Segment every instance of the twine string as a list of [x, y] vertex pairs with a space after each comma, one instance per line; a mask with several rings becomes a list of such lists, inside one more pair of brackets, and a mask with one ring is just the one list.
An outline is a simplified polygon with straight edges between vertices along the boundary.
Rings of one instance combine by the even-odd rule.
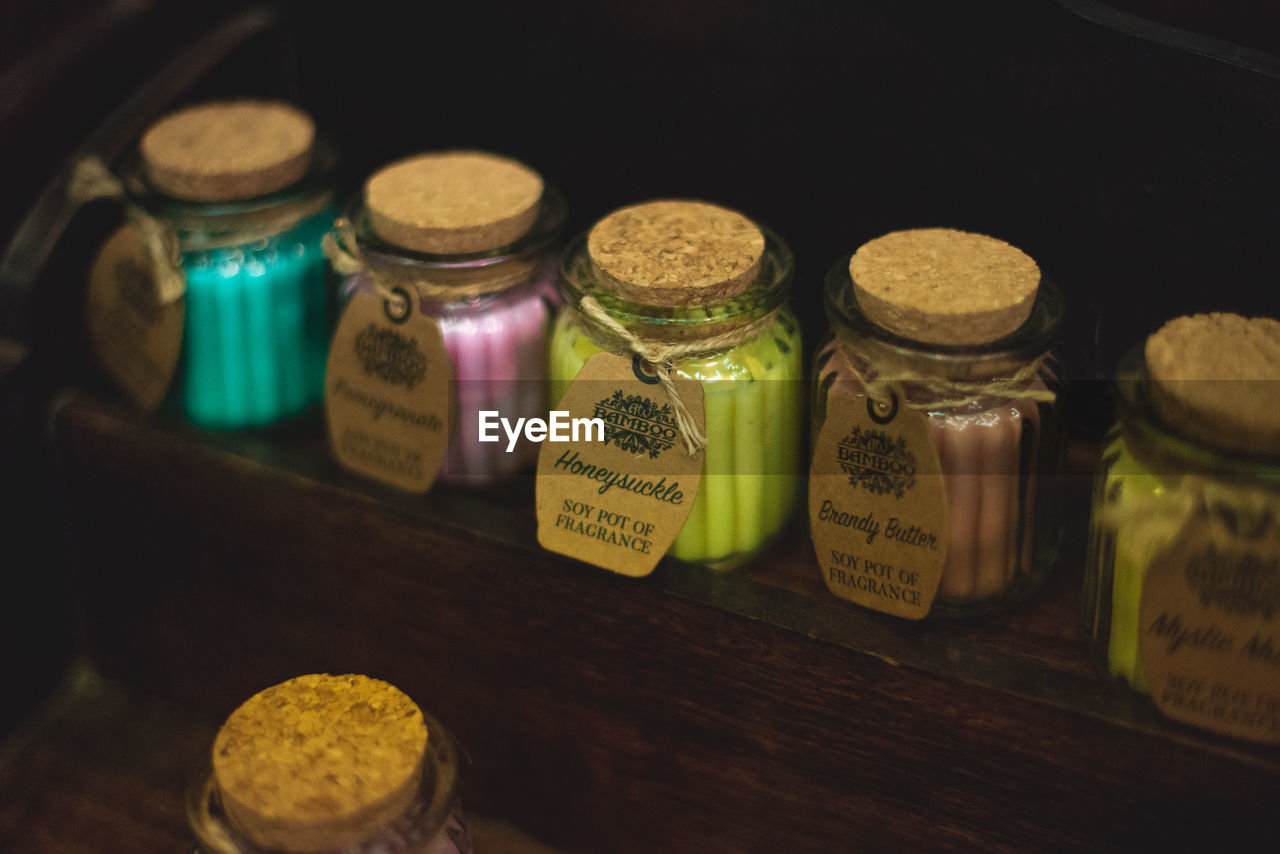
[[687, 452], [691, 456], [707, 446], [707, 438], [680, 397], [671, 376], [675, 361], [694, 354], [734, 347], [754, 338], [775, 321], [777, 309], [760, 319], [714, 336], [678, 342], [662, 342], [640, 337], [609, 315], [591, 295], [582, 297], [579, 307], [586, 316], [625, 344], [627, 350], [639, 357], [651, 366], [668, 399]]
[[152, 216], [138, 206], [128, 203], [123, 182], [109, 170], [99, 157], [90, 156], [81, 159], [74, 166], [67, 193], [69, 200], [78, 206], [100, 199], [112, 199], [122, 204], [128, 221], [139, 230], [147, 257], [157, 301], [162, 305], [170, 304], [181, 298], [185, 292], [185, 276], [180, 265], [179, 241], [170, 225]]
[[403, 296], [382, 280], [381, 276], [371, 269], [359, 247], [349, 223], [346, 219], [340, 219], [332, 230], [325, 234], [322, 240], [322, 252], [335, 271], [344, 276], [361, 275], [367, 279], [375, 292], [384, 299], [392, 310], [398, 314], [408, 309]]
[[919, 410], [950, 409], [965, 406], [985, 397], [1027, 400], [1052, 403], [1057, 397], [1055, 392], [1046, 388], [1034, 388], [1030, 385], [1042, 368], [1049, 354], [1043, 354], [1022, 366], [1010, 376], [987, 380], [960, 380], [927, 375], [904, 368], [896, 368], [891, 379], [880, 375], [868, 376], [858, 369], [845, 348], [837, 344], [836, 349], [849, 375], [863, 386], [869, 398], [878, 406], [886, 410], [890, 407], [895, 388], [909, 382], [928, 392], [929, 396], [919, 401], [908, 400], [901, 394], [896, 395], [908, 408]]

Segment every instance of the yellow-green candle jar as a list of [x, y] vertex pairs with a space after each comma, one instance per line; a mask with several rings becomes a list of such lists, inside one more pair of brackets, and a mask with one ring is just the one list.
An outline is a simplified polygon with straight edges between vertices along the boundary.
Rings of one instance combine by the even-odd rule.
[[[603, 271], [584, 234], [568, 246], [561, 267], [561, 290], [566, 303], [553, 331], [550, 370], [553, 402], [559, 400], [589, 357], [602, 350], [627, 355], [627, 344], [579, 309], [587, 296], [595, 300], [608, 316], [641, 340], [686, 344], [749, 330], [753, 333], [729, 346], [715, 345], [673, 361], [671, 377], [699, 381], [704, 391], [706, 445], [700, 487], [686, 521], [667, 554], [722, 570], [742, 564], [765, 547], [791, 517], [799, 494], [804, 394], [799, 324], [786, 304], [793, 268], [791, 253], [776, 235], [733, 212], [694, 202], [653, 202], [616, 212], [611, 218], [630, 212], [656, 215], [668, 228], [656, 242], [639, 233], [609, 248], [634, 254], [657, 281], [670, 280], [672, 290], [632, 288], [623, 296], [616, 278]], [[680, 229], [701, 221], [702, 214], [717, 220], [739, 217], [761, 242], [756, 264], [737, 271], [737, 282], [728, 287], [713, 286], [681, 293], [679, 270], [704, 263], [709, 270], [726, 259], [670, 252], [669, 240], [683, 246]], [[681, 210], [662, 206], [692, 206], [692, 215], [686, 219]], [[692, 240], [687, 245], [706, 247], [709, 242]]]
[[[1143, 601], [1153, 593], [1148, 584], [1157, 561], [1186, 560], [1186, 581], [1200, 591], [1209, 621], [1260, 611], [1271, 623], [1280, 600], [1280, 449], [1280, 322], [1214, 313], [1173, 320], [1119, 365], [1116, 386], [1119, 420], [1105, 438], [1094, 489], [1084, 595], [1085, 623], [1095, 658], [1107, 674], [1145, 694], [1151, 691], [1142, 652], [1145, 637], [1155, 628], [1152, 612], [1143, 617]], [[1211, 579], [1197, 568], [1186, 538], [1195, 528], [1209, 531], [1217, 555], [1247, 554], [1248, 561], [1217, 559]], [[1176, 351], [1159, 347], [1163, 339], [1179, 340]], [[1185, 629], [1193, 633], [1201, 627], [1186, 620]], [[1170, 355], [1186, 369], [1168, 364]]]

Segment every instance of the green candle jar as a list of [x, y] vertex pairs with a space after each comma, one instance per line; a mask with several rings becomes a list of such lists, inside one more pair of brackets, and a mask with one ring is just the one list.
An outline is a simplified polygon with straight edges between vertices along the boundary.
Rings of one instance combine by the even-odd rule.
[[[1095, 482], [1084, 599], [1086, 624], [1095, 657], [1104, 671], [1142, 693], [1152, 693], [1165, 714], [1248, 738], [1271, 726], [1271, 740], [1280, 740], [1280, 634], [1268, 629], [1280, 609], [1280, 322], [1212, 313], [1172, 321], [1123, 361], [1117, 373], [1119, 421], [1106, 437]], [[1201, 704], [1191, 702], [1178, 688], [1191, 685], [1206, 666], [1221, 685], [1237, 682], [1259, 695], [1255, 713], [1272, 697], [1273, 722], [1260, 724], [1214, 697]], [[1235, 675], [1237, 666], [1252, 657], [1270, 660], [1270, 680]], [[1219, 655], [1207, 663], [1192, 658], [1192, 653]], [[1244, 730], [1220, 722], [1240, 717]], [[1169, 667], [1184, 681], [1170, 681]], [[1198, 704], [1209, 717], [1195, 718]]]
[[202, 427], [225, 429], [267, 426], [309, 410], [322, 396], [330, 316], [321, 241], [337, 215], [332, 202], [333, 147], [316, 138], [311, 118], [286, 104], [245, 101], [208, 104], [183, 110], [158, 122], [144, 135], [139, 153], [126, 165], [123, 181], [128, 201], [171, 228], [178, 240], [186, 283], [181, 356], [170, 398], [189, 421]]
[[[799, 492], [803, 395], [799, 324], [785, 303], [793, 270], [790, 252], [777, 236], [731, 211], [697, 202], [652, 202], [616, 211], [569, 245], [561, 267], [561, 288], [566, 303], [552, 334], [550, 372], [553, 400], [559, 400], [590, 356], [603, 350], [626, 355], [628, 345], [581, 310], [584, 298], [591, 297], [609, 317], [641, 340], [688, 344], [709, 340], [708, 349], [674, 360], [671, 377], [699, 381], [704, 391], [706, 447], [700, 486], [687, 518], [668, 553], [677, 558], [721, 569], [734, 568], [761, 550], [781, 529], [793, 512]], [[728, 346], [710, 340], [746, 331], [750, 333]]]

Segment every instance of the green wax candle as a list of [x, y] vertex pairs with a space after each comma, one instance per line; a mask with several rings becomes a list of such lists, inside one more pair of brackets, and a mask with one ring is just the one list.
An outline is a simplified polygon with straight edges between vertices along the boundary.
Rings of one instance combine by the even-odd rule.
[[[769, 328], [753, 339], [727, 351], [707, 357], [684, 359], [674, 365], [675, 377], [697, 380], [704, 386], [707, 443], [700, 489], [685, 524], [669, 552], [675, 557], [692, 562], [734, 565], [754, 553], [784, 525], [798, 495], [803, 395], [800, 336], [795, 317], [784, 308]], [[589, 357], [599, 350], [573, 312], [561, 315], [554, 332], [551, 355], [552, 398], [558, 401]]]

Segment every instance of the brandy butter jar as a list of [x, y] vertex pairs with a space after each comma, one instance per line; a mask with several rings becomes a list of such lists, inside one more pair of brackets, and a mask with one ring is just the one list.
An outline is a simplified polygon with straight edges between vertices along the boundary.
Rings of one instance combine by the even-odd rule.
[[637, 370], [650, 370], [632, 350], [636, 341], [678, 354], [661, 367], [674, 379], [700, 383], [705, 409], [705, 445], [700, 486], [686, 518], [667, 553], [679, 559], [724, 569], [739, 565], [761, 550], [778, 533], [793, 512], [799, 487], [803, 398], [800, 330], [786, 302], [793, 270], [790, 252], [777, 236], [736, 212], [703, 202], [666, 200], [643, 203], [615, 211], [569, 245], [563, 257], [560, 282], [565, 305], [556, 324], [551, 347], [552, 400], [559, 400], [592, 355], [604, 351], [636, 359]]
[[336, 158], [333, 147], [316, 134], [312, 120], [296, 107], [274, 101], [227, 101], [189, 107], [161, 119], [144, 134], [137, 155], [124, 167], [123, 184], [128, 202], [172, 229], [177, 239], [185, 285], [181, 353], [171, 396], [187, 419], [198, 426], [223, 429], [261, 427], [307, 412], [322, 395], [330, 316], [321, 240], [334, 221], [332, 176]]
[[347, 278], [342, 288], [343, 297], [375, 287], [402, 287], [418, 296], [421, 313], [436, 320], [451, 364], [454, 416], [441, 480], [479, 485], [527, 469], [536, 457], [538, 447], [522, 438], [510, 452], [505, 442], [482, 441], [478, 425], [481, 411], [496, 412], [511, 421], [547, 416], [547, 347], [555, 305], [556, 245], [567, 209], [561, 194], [527, 166], [503, 156], [475, 151], [450, 151], [418, 155], [389, 165], [370, 177], [360, 198], [350, 206], [335, 235], [343, 251], [359, 259], [360, 269]]
[[[810, 523], [824, 580], [835, 595], [913, 620], [929, 615], [974, 615], [1009, 607], [1041, 586], [1056, 556], [1059, 530], [1053, 484], [1061, 453], [1057, 406], [1058, 372], [1050, 348], [1064, 315], [1060, 294], [1028, 255], [992, 237], [947, 229], [921, 229], [885, 234], [834, 264], [825, 281], [825, 307], [833, 330], [816, 351], [812, 413], [815, 445], [810, 487]], [[839, 424], [828, 420], [839, 409]]]
[[187, 794], [188, 821], [196, 842], [194, 854], [284, 854], [288, 852], [327, 852], [347, 854], [470, 854], [472, 847], [457, 793], [459, 765], [457, 748], [446, 731], [402, 692], [385, 682], [360, 675], [323, 675], [301, 676], [259, 692], [232, 713], [218, 733], [209, 757]]
[[1280, 744], [1280, 469], [1280, 321], [1227, 314], [1202, 314], [1171, 320], [1122, 362], [1117, 373], [1118, 422], [1105, 439], [1095, 483], [1084, 600], [1086, 625], [1096, 659], [1108, 675], [1152, 697], [1159, 709], [1170, 717], [1238, 737]]

